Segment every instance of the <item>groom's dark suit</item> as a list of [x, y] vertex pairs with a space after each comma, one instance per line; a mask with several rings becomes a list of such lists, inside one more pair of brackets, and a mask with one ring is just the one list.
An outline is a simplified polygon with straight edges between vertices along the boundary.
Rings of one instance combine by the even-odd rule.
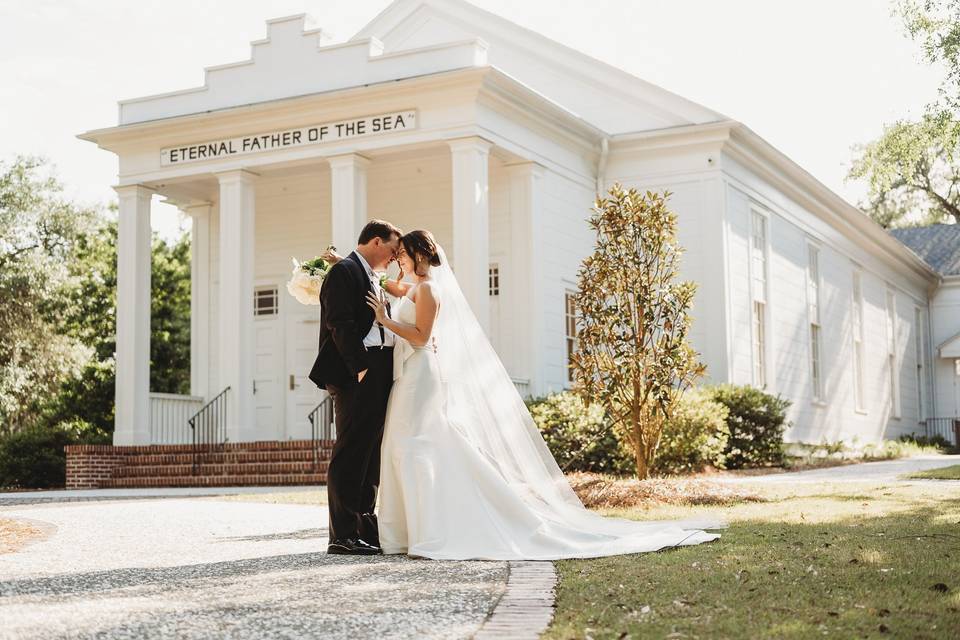
[[[318, 355], [308, 376], [319, 388], [326, 388], [333, 400], [337, 436], [327, 474], [328, 499], [330, 516], [329, 537], [331, 541], [359, 537], [369, 544], [379, 545], [376, 518], [373, 514], [379, 482], [380, 454], [387, 400], [392, 383], [392, 348], [366, 348], [363, 343], [375, 320], [374, 311], [366, 304], [366, 294], [374, 289], [356, 251], [352, 253], [331, 267], [323, 282], [320, 293], [321, 309]], [[357, 382], [357, 373], [367, 370], [362, 381]]]

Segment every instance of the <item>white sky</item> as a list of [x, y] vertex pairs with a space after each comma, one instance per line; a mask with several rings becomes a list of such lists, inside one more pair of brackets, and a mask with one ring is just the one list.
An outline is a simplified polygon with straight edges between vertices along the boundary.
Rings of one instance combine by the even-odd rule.
[[[880, 134], [883, 123], [920, 114], [925, 103], [934, 99], [941, 73], [924, 65], [917, 46], [906, 38], [888, 0], [645, 0], [473, 0], [479, 6], [743, 122], [853, 204], [865, 193], [863, 185], [844, 183], [855, 143], [868, 141]], [[265, 19], [305, 12], [337, 42], [345, 40], [390, 3], [386, 0], [0, 0], [0, 159], [19, 153], [44, 155], [52, 160], [71, 197], [92, 203], [113, 200], [117, 169], [115, 156], [75, 137], [85, 130], [116, 125], [118, 100], [202, 85], [204, 67], [248, 59], [250, 41], [266, 36]], [[153, 227], [169, 238], [181, 224], [172, 206], [154, 206]]]

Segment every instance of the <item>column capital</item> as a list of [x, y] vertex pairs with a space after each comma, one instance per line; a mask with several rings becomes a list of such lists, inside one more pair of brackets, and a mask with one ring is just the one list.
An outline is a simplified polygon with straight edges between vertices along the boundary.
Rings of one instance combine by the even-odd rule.
[[243, 168], [216, 172], [214, 174], [220, 184], [236, 182], [254, 182], [259, 176], [259, 174], [253, 172]]
[[201, 201], [199, 202], [194, 202], [179, 204], [176, 205], [183, 213], [192, 217], [203, 216], [208, 216], [214, 203], [207, 201]]
[[504, 170], [511, 175], [531, 175], [535, 177], [542, 177], [546, 171], [546, 167], [536, 161], [530, 160], [523, 160], [503, 165]]
[[128, 185], [115, 185], [112, 187], [119, 196], [124, 197], [135, 196], [141, 198], [150, 198], [157, 190], [142, 184], [130, 184]]
[[349, 166], [360, 169], [365, 169], [372, 163], [371, 159], [356, 153], [344, 153], [325, 157], [332, 168], [348, 167]]
[[446, 140], [452, 152], [465, 151], [471, 150], [482, 153], [488, 153], [493, 143], [479, 136], [471, 136], [467, 137]]

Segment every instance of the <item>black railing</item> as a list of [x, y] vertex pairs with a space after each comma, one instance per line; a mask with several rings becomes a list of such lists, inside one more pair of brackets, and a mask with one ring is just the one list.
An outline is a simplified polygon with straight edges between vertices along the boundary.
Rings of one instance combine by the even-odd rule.
[[308, 416], [311, 426], [311, 447], [313, 451], [313, 466], [315, 470], [318, 465], [318, 452], [321, 440], [333, 440], [335, 437], [335, 430], [332, 398], [328, 396], [314, 408]]
[[223, 445], [226, 441], [226, 418], [227, 414], [226, 395], [230, 389], [228, 385], [224, 390], [206, 404], [188, 420], [192, 432], [193, 458], [192, 474], [196, 476], [198, 469], [198, 455], [201, 449], [209, 450], [212, 445]]
[[936, 417], [934, 418], [927, 418], [921, 422], [925, 428], [925, 436], [930, 437], [938, 435], [944, 438], [955, 446], [960, 446], [960, 417]]

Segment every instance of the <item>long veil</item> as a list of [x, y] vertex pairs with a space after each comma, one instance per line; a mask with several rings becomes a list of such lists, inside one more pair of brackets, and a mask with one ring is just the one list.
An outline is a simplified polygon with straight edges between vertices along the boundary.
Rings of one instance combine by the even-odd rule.
[[[433, 329], [445, 399], [445, 409], [448, 421], [486, 458], [537, 513], [546, 520], [568, 526], [584, 532], [619, 537], [673, 530], [724, 528], [727, 523], [716, 519], [696, 519], [642, 522], [601, 516], [587, 509], [573, 490], [549, 450], [524, 401], [466, 300], [442, 248], [438, 245], [441, 266], [431, 268], [431, 275], [438, 289], [440, 308]], [[703, 532], [689, 531], [691, 535]]]

